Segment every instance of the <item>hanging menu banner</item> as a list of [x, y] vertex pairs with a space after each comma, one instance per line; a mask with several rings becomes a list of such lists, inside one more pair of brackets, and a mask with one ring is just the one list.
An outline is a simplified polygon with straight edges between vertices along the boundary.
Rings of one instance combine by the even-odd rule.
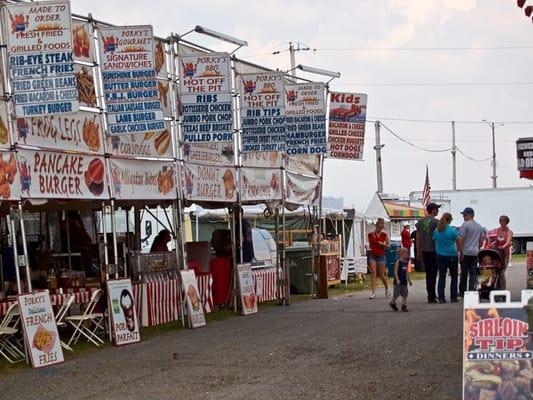
[[108, 148], [114, 156], [125, 157], [140, 157], [163, 158], [173, 158], [172, 147], [172, 138], [168, 128], [162, 131], [142, 134], [111, 135], [107, 137], [108, 143]]
[[0, 100], [0, 149], [8, 150], [10, 148], [9, 131], [8, 124], [9, 126], [8, 112], [7, 103]]
[[296, 204], [317, 206], [319, 202], [321, 186], [320, 183], [320, 178], [315, 178], [298, 175], [288, 172], [286, 172], [285, 197], [287, 202]]
[[281, 170], [279, 169], [251, 168], [241, 168], [241, 199], [244, 201], [278, 200], [282, 198], [281, 187]]
[[106, 189], [105, 157], [77, 154], [19, 149], [17, 154], [21, 186], [21, 197], [28, 198], [80, 199], [96, 199], [109, 198]]
[[3, 24], [6, 28], [9, 75], [12, 85], [13, 92], [14, 110], [17, 117], [21, 117], [72, 113], [78, 111], [78, 93], [74, 71], [74, 60], [73, 56], [70, 5], [68, 1], [52, 1], [42, 3], [4, 4], [5, 10]]
[[183, 171], [183, 179], [184, 195], [187, 200], [222, 202], [235, 202], [237, 198], [236, 181], [235, 182], [236, 170], [232, 167], [221, 167], [208, 165], [188, 164], [184, 164]]
[[20, 200], [20, 186], [17, 167], [17, 162], [15, 152], [6, 152], [2, 151], [0, 154], [0, 200]]
[[202, 164], [223, 165], [229, 166], [234, 165], [234, 155], [233, 142], [224, 143], [222, 142], [212, 142], [208, 143], [184, 143], [182, 148], [184, 161], [189, 162], [194, 162]]
[[122, 159], [109, 158], [110, 169], [112, 196], [117, 199], [141, 200], [158, 199], [175, 199], [177, 195], [175, 181], [175, 166], [174, 162], [144, 160]]
[[325, 154], [327, 150], [326, 127], [326, 103], [324, 98], [325, 86], [321, 83], [303, 83], [299, 84], [285, 85], [286, 107], [285, 106], [286, 119], [286, 151], [288, 155], [294, 155]]
[[31, 362], [33, 368], [39, 368], [64, 362], [60, 339], [48, 291], [42, 291], [29, 294], [19, 295], [17, 299], [20, 313], [20, 319], [28, 352]]
[[73, 20], [72, 24], [73, 46], [74, 60], [90, 63], [94, 63], [95, 60], [94, 53], [95, 42], [93, 36], [93, 32], [92, 25], [88, 22], [77, 20]]
[[362, 160], [363, 156], [364, 140], [366, 116], [367, 102], [367, 94], [361, 94], [330, 92], [330, 102], [328, 138], [328, 155], [332, 158], [354, 160]]
[[240, 98], [242, 125], [242, 152], [259, 151], [263, 152], [278, 151], [284, 151], [286, 138], [285, 123], [284, 84], [284, 74], [274, 72], [273, 73], [251, 74], [244, 74], [237, 76], [240, 88]]
[[285, 169], [291, 172], [315, 176], [319, 176], [320, 172], [320, 155], [302, 155], [300, 156], [289, 156], [284, 158]]
[[280, 168], [282, 164], [282, 152], [249, 152], [242, 154], [242, 162], [243, 166], [248, 167], [255, 167], [276, 168]]
[[182, 125], [184, 142], [226, 142], [233, 141], [233, 121], [232, 100], [230, 92], [230, 56], [225, 53], [210, 53], [201, 55], [181, 56], [179, 60]]
[[103, 139], [100, 115], [84, 111], [81, 111], [76, 114], [52, 117], [46, 116], [27, 118], [18, 118], [16, 121], [16, 142], [19, 144], [29, 145], [44, 148], [80, 152], [99, 154], [104, 154], [103, 143]]
[[143, 133], [161, 131], [166, 128], [162, 109], [156, 76], [154, 56], [154, 41], [151, 26], [131, 26], [126, 27], [100, 28], [100, 35], [101, 40], [100, 53], [103, 84], [109, 128], [109, 134]]

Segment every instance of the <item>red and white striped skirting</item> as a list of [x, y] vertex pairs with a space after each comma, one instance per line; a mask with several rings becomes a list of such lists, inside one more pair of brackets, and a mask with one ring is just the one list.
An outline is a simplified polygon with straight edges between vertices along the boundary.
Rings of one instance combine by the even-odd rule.
[[276, 300], [276, 270], [275, 266], [270, 268], [258, 269], [252, 270], [252, 273], [256, 295], [259, 303], [269, 301]]
[[214, 309], [214, 305], [212, 293], [213, 279], [211, 273], [200, 273], [197, 277], [197, 281], [199, 293], [205, 314], [211, 313]]
[[[92, 294], [93, 289], [87, 287], [87, 289], [74, 292], [73, 291], [74, 297], [75, 295], [73, 304], [80, 304], [84, 303], [89, 302]], [[66, 301], [69, 294], [67, 293], [60, 294], [56, 293], [54, 294], [50, 294], [50, 299], [52, 306], [62, 306]], [[12, 300], [10, 301], [4, 301], [0, 302], [0, 316], [4, 316], [8, 309], [11, 304], [16, 303], [16, 300]]]
[[169, 279], [171, 280], [148, 282], [144, 283], [146, 290], [147, 325], [143, 326], [150, 326], [162, 324], [178, 320], [179, 318], [179, 284], [177, 279]]

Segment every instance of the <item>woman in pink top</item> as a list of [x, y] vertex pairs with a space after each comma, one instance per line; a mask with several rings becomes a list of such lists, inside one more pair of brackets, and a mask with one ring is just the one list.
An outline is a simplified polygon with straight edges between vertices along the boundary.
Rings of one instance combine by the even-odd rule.
[[[500, 227], [490, 230], [487, 235], [487, 243], [488, 247], [493, 247], [502, 249], [504, 253], [505, 257], [505, 268], [507, 268], [509, 262], [511, 251], [511, 247], [513, 235], [513, 232], [509, 229], [508, 225], [510, 221], [509, 217], [505, 215], [501, 215], [499, 219]], [[499, 281], [499, 285], [501, 289], [505, 289], [506, 287], [505, 269], [503, 269], [500, 274]]]

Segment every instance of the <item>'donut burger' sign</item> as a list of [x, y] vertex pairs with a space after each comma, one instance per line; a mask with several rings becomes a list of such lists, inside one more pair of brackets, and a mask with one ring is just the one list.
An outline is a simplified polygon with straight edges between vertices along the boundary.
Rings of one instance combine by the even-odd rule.
[[533, 136], [528, 138], [519, 138], [516, 143], [517, 147], [517, 160], [518, 170], [520, 173], [520, 177], [523, 178], [533, 179]]

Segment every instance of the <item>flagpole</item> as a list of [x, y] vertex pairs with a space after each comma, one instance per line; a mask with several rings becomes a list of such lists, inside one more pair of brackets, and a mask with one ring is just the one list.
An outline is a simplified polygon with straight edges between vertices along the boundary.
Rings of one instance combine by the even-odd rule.
[[452, 157], [452, 188], [455, 192], [457, 190], [457, 186], [456, 165], [456, 142], [455, 125], [455, 121], [451, 121], [452, 127], [452, 151], [451, 149]]

